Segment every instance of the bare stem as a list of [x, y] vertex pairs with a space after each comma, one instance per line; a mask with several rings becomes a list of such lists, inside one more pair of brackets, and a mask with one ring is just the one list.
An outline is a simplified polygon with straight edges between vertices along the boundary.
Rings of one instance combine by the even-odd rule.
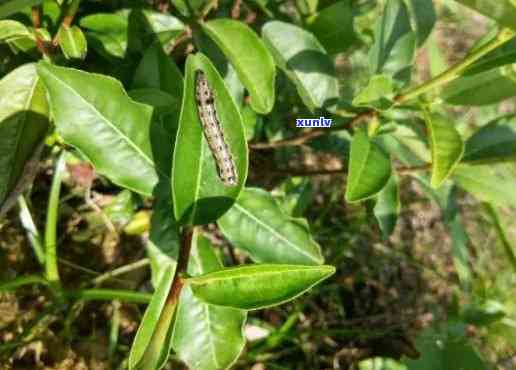
[[182, 238], [179, 253], [178, 261], [172, 284], [167, 298], [167, 304], [174, 304], [178, 301], [179, 295], [183, 286], [183, 282], [182, 275], [187, 271], [188, 263], [190, 255], [193, 232], [193, 228], [185, 228], [182, 234]]

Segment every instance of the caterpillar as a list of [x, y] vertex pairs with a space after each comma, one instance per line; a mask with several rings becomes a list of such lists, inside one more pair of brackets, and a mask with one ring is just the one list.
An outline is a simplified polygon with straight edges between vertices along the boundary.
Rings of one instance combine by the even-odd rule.
[[229, 147], [225, 140], [221, 124], [218, 118], [215, 105], [215, 96], [213, 91], [209, 86], [208, 81], [204, 72], [200, 70], [195, 70], [195, 95], [198, 113], [206, 140], [216, 163], [219, 178], [225, 186], [235, 186], [238, 181], [238, 177], [236, 167]]

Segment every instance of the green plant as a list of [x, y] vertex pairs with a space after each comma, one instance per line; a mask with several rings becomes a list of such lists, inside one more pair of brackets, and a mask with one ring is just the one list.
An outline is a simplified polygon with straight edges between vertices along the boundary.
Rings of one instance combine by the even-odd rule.
[[[188, 0], [99, 3], [79, 0], [7, 1], [0, 3], [0, 50], [6, 54], [0, 72], [0, 200], [4, 215], [18, 198], [21, 218], [39, 262], [45, 267], [42, 275], [23, 276], [0, 286], [5, 291], [32, 284], [47, 284], [59, 310], [67, 312], [69, 303], [85, 300], [109, 300], [148, 303], [126, 362], [129, 369], [161, 369], [172, 351], [192, 369], [228, 368], [238, 359], [245, 342], [242, 330], [248, 311], [271, 307], [293, 300], [335, 273], [335, 266], [324, 265], [325, 252], [314, 239], [302, 212], [307, 208], [306, 192], [286, 191], [294, 199], [280, 202], [264, 189], [272, 187], [260, 178], [272, 174], [299, 176], [348, 174], [339, 196], [351, 204], [360, 202], [371, 211], [385, 240], [393, 233], [400, 210], [399, 177], [407, 175], [419, 182], [428, 196], [441, 206], [446, 227], [453, 241], [453, 257], [463, 294], [471, 294], [475, 280], [465, 232], [456, 203], [458, 187], [482, 200], [514, 268], [515, 253], [496, 208], [516, 205], [514, 174], [502, 162], [512, 162], [516, 153], [516, 114], [497, 116], [464, 140], [466, 129], [446, 108], [450, 106], [483, 106], [516, 96], [516, 8], [510, 0], [498, 1], [496, 13], [490, 1], [457, 1], [495, 19], [488, 33], [457, 64], [432, 69], [432, 76], [419, 84], [414, 77], [416, 51], [425, 47], [437, 17], [431, 0], [338, 1], [325, 4], [314, 1], [244, 1], [227, 2]], [[86, 160], [114, 186], [130, 191], [121, 193], [111, 209], [97, 210], [111, 230], [113, 221], [133, 211], [131, 192], [145, 201], [153, 200], [147, 247], [149, 259], [133, 268], [151, 264], [153, 294], [96, 287], [116, 273], [96, 278], [93, 288], [65, 289], [59, 276], [57, 227], [61, 186], [67, 162]], [[196, 71], [203, 71], [214, 93], [217, 118], [238, 174], [235, 186], [224, 184], [203, 132], [196, 100]], [[56, 159], [43, 237], [39, 234], [23, 194], [32, 181], [41, 153]], [[245, 252], [254, 263], [225, 267], [209, 239], [203, 233], [203, 225], [214, 224], [234, 247]], [[290, 167], [295, 151], [306, 144], [321, 153], [337, 149], [343, 164], [340, 168]], [[443, 334], [459, 355], [473, 358], [474, 366], [485, 366], [465, 337], [446, 326]], [[338, 74], [335, 56], [356, 51], [367, 76]], [[294, 129], [294, 117], [318, 117], [326, 115], [334, 119], [332, 128]], [[248, 174], [251, 160], [274, 150], [274, 166]], [[144, 219], [125, 226], [124, 232], [138, 234]], [[116, 346], [118, 324], [113, 325], [110, 354]], [[422, 369], [427, 358], [407, 364], [409, 369]], [[450, 366], [444, 353], [444, 359], [435, 369]], [[467, 314], [458, 313], [459, 321], [468, 322]]]

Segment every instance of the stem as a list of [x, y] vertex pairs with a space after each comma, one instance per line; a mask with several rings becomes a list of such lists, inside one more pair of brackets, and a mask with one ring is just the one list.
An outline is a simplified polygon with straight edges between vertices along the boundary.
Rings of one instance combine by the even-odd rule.
[[474, 50], [464, 59], [439, 75], [422, 84], [411, 89], [397, 96], [395, 99], [396, 105], [413, 99], [427, 92], [450, 82], [458, 77], [469, 67], [475, 62], [488, 53], [510, 40], [514, 37], [514, 33], [511, 29], [504, 28], [490, 41], [484, 45]]
[[183, 286], [182, 275], [187, 272], [188, 263], [190, 255], [193, 232], [193, 228], [185, 228], [182, 234], [182, 238], [179, 253], [178, 261], [172, 284], [167, 298], [167, 305], [171, 305], [176, 303], [178, 299], [180, 293]]
[[74, 299], [86, 300], [87, 301], [92, 300], [107, 301], [118, 300], [126, 302], [141, 303], [149, 303], [151, 298], [150, 294], [131, 291], [130, 290], [116, 289], [82, 289], [84, 290], [69, 291], [64, 294], [68, 297]]
[[45, 234], [45, 265], [46, 277], [58, 295], [61, 289], [57, 262], [57, 227], [59, 204], [60, 190], [65, 167], [65, 156], [66, 152], [62, 151], [57, 160], [55, 167], [48, 204]]
[[114, 277], [127, 273], [132, 271], [146, 266], [150, 264], [150, 258], [145, 258], [129, 264], [128, 264], [107, 272], [99, 276], [92, 280], [93, 285], [99, 285], [107, 280], [109, 280]]
[[37, 284], [44, 285], [48, 285], [49, 283], [45, 278], [39, 275], [25, 275], [27, 276], [22, 276], [14, 279], [14, 280], [4, 283], [0, 283], [0, 292], [4, 292], [16, 290], [16, 289], [26, 285], [32, 285]]
[[37, 31], [41, 26], [41, 17], [42, 9], [40, 5], [32, 6], [31, 10], [32, 22], [35, 29], [36, 30], [35, 34], [36, 40], [36, 46], [39, 51], [44, 57], [48, 57], [48, 52], [44, 41], [42, 40]]
[[[80, 4], [80, 0], [72, 0], [68, 7], [67, 8], [60, 27], [70, 27], [72, 24], [79, 7]], [[58, 45], [59, 41], [58, 35], [59, 31], [54, 37], [52, 41], [52, 43], [54, 47]]]
[[[344, 167], [336, 169], [318, 169], [310, 170], [300, 169], [286, 168], [274, 170], [273, 173], [281, 175], [298, 176], [310, 176], [323, 175], [344, 174], [348, 172], [347, 167]], [[425, 163], [426, 164], [415, 166], [401, 166], [394, 169], [399, 174], [405, 174], [414, 172], [427, 170], [431, 168], [431, 164]]]
[[493, 223], [504, 248], [506, 256], [515, 272], [516, 270], [516, 253], [508, 238], [505, 227], [503, 225], [498, 212], [492, 204], [488, 203], [484, 203], [484, 207], [486, 210]]
[[278, 147], [293, 146], [301, 145], [308, 141], [331, 132], [346, 130], [362, 122], [372, 118], [378, 114], [376, 111], [368, 110], [358, 114], [354, 117], [346, 124], [341, 126], [328, 128], [320, 128], [308, 131], [295, 137], [266, 143], [249, 143], [249, 148], [259, 150], [266, 149], [270, 149]]
[[19, 216], [20, 220], [29, 240], [37, 260], [40, 264], [44, 266], [44, 261], [45, 257], [43, 244], [41, 236], [36, 226], [24, 196], [20, 196], [18, 199], [19, 209], [20, 207]]

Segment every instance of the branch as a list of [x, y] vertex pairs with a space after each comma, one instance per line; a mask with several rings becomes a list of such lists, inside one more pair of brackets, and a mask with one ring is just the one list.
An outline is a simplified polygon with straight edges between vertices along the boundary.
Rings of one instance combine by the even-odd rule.
[[41, 28], [41, 15], [42, 9], [40, 5], [39, 5], [31, 7], [31, 11], [32, 21], [35, 31], [36, 42], [36, 46], [39, 52], [44, 56], [48, 56], [48, 51], [45, 44], [44, 40], [42, 40], [38, 32], [38, 29]]
[[190, 255], [193, 232], [193, 228], [185, 228], [182, 234], [182, 238], [179, 253], [178, 261], [172, 284], [167, 298], [167, 304], [174, 304], [178, 301], [179, 295], [183, 286], [183, 282], [182, 275], [187, 272], [188, 263]]
[[249, 143], [249, 148], [259, 150], [290, 146], [298, 146], [303, 144], [308, 141], [331, 132], [346, 130], [356, 125], [366, 121], [372, 118], [378, 114], [377, 111], [369, 110], [360, 113], [355, 116], [345, 125], [336, 127], [332, 127], [328, 129], [320, 128], [308, 131], [296, 137], [265, 143]]
[[[79, 7], [80, 3], [80, 0], [72, 0], [72, 1], [69, 6], [68, 6], [60, 27], [70, 27], [72, 24]], [[58, 36], [60, 32], [57, 32], [52, 41], [52, 45], [55, 47], [58, 46], [59, 40]]]
[[[298, 169], [288, 168], [272, 170], [275, 174], [279, 174], [293, 176], [309, 176], [324, 175], [345, 174], [348, 172], [346, 167], [342, 167], [337, 169], [316, 169], [312, 170], [306, 169]], [[414, 172], [428, 170], [432, 167], [430, 163], [424, 163], [426, 164], [415, 166], [401, 166], [394, 169], [399, 174], [408, 174]]]

